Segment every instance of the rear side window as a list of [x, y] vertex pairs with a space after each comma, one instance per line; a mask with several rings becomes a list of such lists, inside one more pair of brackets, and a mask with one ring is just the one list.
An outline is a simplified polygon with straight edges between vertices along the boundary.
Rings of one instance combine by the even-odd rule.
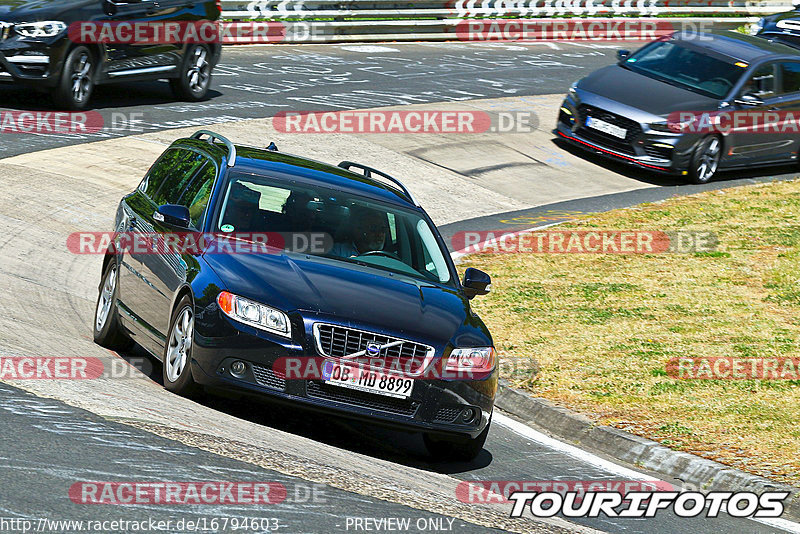
[[176, 149], [168, 149], [151, 169], [139, 188], [143, 192], [157, 205], [177, 203], [189, 182], [196, 172], [205, 163], [206, 158], [198, 153], [186, 150]]
[[796, 93], [800, 92], [800, 62], [788, 62], [780, 64], [782, 93], [787, 94]]
[[771, 63], [762, 66], [757, 69], [753, 75], [747, 82], [741, 94], [750, 94], [763, 99], [767, 99], [776, 96], [775, 69], [775, 64]]
[[191, 226], [197, 230], [201, 227], [212, 191], [217, 171], [215, 165], [210, 160], [196, 176], [188, 188], [184, 193], [178, 203], [188, 207], [191, 219]]

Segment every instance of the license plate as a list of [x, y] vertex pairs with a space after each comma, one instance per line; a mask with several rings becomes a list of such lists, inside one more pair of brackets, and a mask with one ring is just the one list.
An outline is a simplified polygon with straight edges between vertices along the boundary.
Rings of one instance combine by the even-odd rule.
[[621, 139], [625, 139], [627, 135], [627, 130], [599, 119], [591, 117], [587, 117], [586, 122], [587, 127], [600, 131]]
[[327, 384], [355, 390], [402, 399], [409, 398], [413, 389], [413, 379], [373, 370], [332, 361], [326, 361], [323, 367], [322, 377]]

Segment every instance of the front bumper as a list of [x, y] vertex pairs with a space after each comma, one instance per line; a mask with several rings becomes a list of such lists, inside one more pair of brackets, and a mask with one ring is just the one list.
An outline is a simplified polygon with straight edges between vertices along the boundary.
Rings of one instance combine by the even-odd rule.
[[50, 43], [39, 41], [28, 41], [12, 38], [0, 43], [0, 83], [9, 83], [29, 86], [51, 88], [56, 86], [59, 81], [65, 47], [64, 43]]
[[[567, 96], [560, 109], [555, 133], [562, 139], [573, 145], [611, 159], [620, 161], [656, 172], [686, 175], [696, 140], [689, 135], [656, 132], [647, 126], [621, 115], [606, 111], [601, 107], [603, 102], [591, 105], [577, 102], [575, 98]], [[588, 127], [585, 123], [586, 115], [601, 115], [610, 122], [625, 128], [628, 132], [624, 140]]]
[[[236, 332], [222, 337], [204, 338], [195, 329], [195, 341], [193, 346], [192, 373], [196, 382], [207, 387], [256, 396], [342, 417], [361, 420], [398, 429], [437, 434], [442, 436], [477, 437], [489, 422], [498, 385], [498, 369], [480, 380], [448, 379], [416, 379], [409, 399], [401, 399], [334, 386], [318, 380], [288, 379], [275, 370], [275, 362], [280, 358], [319, 358], [311, 340], [304, 346], [225, 319]], [[231, 373], [231, 363], [237, 360], [245, 362], [247, 367], [243, 376], [237, 377]], [[305, 339], [312, 339], [312, 322], [306, 322]], [[472, 410], [473, 418], [465, 422], [462, 417], [466, 410]], [[431, 365], [438, 365], [441, 355], [437, 354]], [[302, 319], [292, 324], [305, 324]]]

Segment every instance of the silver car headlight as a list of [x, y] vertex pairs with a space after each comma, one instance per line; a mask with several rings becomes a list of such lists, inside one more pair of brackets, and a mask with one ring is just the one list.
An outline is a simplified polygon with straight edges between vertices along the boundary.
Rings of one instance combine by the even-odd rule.
[[271, 307], [230, 293], [223, 290], [217, 297], [217, 301], [223, 313], [232, 319], [263, 330], [286, 337], [291, 337], [291, 329], [288, 316], [283, 312]]
[[67, 26], [64, 22], [58, 21], [43, 21], [39, 22], [15, 24], [14, 31], [23, 37], [30, 38], [48, 38], [56, 36], [65, 30]]

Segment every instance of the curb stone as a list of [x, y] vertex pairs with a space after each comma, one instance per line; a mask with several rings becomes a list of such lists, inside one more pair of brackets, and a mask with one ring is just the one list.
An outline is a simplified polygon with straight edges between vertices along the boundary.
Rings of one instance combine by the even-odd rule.
[[502, 382], [494, 406], [530, 422], [567, 441], [597, 450], [619, 460], [682, 482], [688, 486], [693, 486], [702, 491], [751, 491], [759, 494], [765, 491], [788, 491], [791, 495], [784, 501], [785, 509], [784, 516], [800, 518], [800, 489], [755, 475], [691, 454], [670, 449], [654, 441], [612, 427], [596, 425], [586, 417], [554, 404], [545, 399], [533, 397]]

